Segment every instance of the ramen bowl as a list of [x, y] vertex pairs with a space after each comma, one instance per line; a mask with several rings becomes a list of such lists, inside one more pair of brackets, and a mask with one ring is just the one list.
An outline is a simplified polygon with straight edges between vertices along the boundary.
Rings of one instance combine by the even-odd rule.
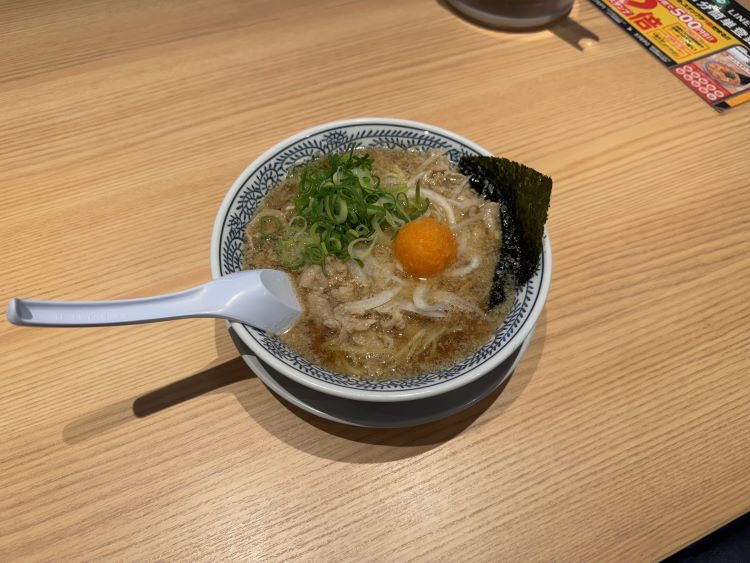
[[[211, 271], [214, 278], [241, 271], [243, 262], [244, 231], [266, 194], [280, 182], [294, 165], [319, 156], [344, 151], [353, 144], [360, 147], [409, 149], [416, 150], [444, 150], [453, 162], [466, 155], [488, 155], [492, 154], [477, 144], [445, 129], [422, 123], [390, 118], [359, 118], [331, 122], [299, 132], [278, 143], [260, 156], [244, 170], [229, 189], [216, 216], [211, 242]], [[469, 356], [443, 369], [403, 379], [379, 380], [365, 380], [330, 371], [295, 353], [274, 336], [252, 327], [236, 323], [231, 324], [235, 333], [259, 360], [290, 379], [322, 393], [351, 400], [378, 402], [408, 401], [430, 397], [458, 389], [489, 373], [520, 348], [535, 326], [546, 300], [551, 280], [551, 246], [545, 229], [543, 249], [536, 272], [528, 282], [518, 288], [508, 314], [491, 339]]]

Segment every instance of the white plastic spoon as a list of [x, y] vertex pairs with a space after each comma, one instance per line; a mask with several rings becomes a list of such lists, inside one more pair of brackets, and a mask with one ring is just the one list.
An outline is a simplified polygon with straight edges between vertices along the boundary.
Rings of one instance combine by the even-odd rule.
[[281, 333], [288, 329], [301, 314], [302, 310], [287, 274], [278, 270], [261, 269], [233, 273], [188, 290], [154, 297], [113, 301], [72, 302], [11, 299], [7, 309], [7, 319], [16, 325], [66, 327], [134, 324], [197, 317], [215, 317], [250, 325], [274, 333]]

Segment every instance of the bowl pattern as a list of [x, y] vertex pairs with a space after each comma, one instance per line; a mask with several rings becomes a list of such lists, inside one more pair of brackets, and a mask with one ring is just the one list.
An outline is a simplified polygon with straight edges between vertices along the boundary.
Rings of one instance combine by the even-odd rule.
[[[407, 125], [384, 124], [373, 121], [320, 129], [282, 146], [264, 157], [262, 161], [250, 169], [233, 198], [224, 217], [220, 237], [219, 270], [221, 276], [241, 270], [245, 228], [266, 194], [281, 181], [294, 165], [322, 155], [343, 151], [353, 144], [365, 147], [415, 149], [419, 150], [444, 149], [451, 161], [456, 162], [461, 156], [487, 154], [482, 151], [445, 132]], [[528, 283], [519, 289], [510, 312], [492, 339], [475, 353], [449, 368], [402, 380], [361, 380], [332, 372], [297, 355], [276, 338], [254, 328], [242, 325], [248, 336], [278, 360], [291, 368], [319, 381], [340, 387], [371, 391], [400, 391], [426, 388], [454, 379], [480, 366], [496, 355], [529, 320], [529, 314], [540, 297], [540, 288], [543, 275], [544, 262], [541, 258], [536, 273]]]

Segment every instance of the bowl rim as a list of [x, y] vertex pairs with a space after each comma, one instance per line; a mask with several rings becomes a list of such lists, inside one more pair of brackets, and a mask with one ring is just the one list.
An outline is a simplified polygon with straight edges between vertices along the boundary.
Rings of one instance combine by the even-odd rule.
[[[234, 331], [257, 357], [281, 373], [300, 383], [317, 391], [342, 398], [374, 402], [387, 402], [408, 401], [433, 396], [456, 389], [486, 374], [510, 356], [524, 341], [534, 328], [547, 299], [552, 275], [551, 246], [545, 225], [542, 255], [543, 269], [537, 298], [528, 314], [527, 319], [501, 350], [486, 361], [457, 377], [422, 388], [412, 389], [388, 390], [359, 389], [339, 386], [316, 379], [298, 371], [281, 361], [259, 344], [241, 323], [231, 322]], [[274, 154], [294, 143], [323, 131], [345, 126], [372, 124], [403, 126], [425, 130], [426, 134], [434, 133], [451, 138], [472, 148], [482, 155], [493, 156], [490, 151], [458, 134], [440, 127], [417, 121], [385, 117], [360, 117], [333, 121], [310, 127], [287, 137], [266, 150], [249, 164], [238, 176], [228, 190], [218, 210], [213, 226], [210, 247], [210, 258], [211, 274], [213, 279], [220, 277], [221, 237], [225, 219], [236, 195], [256, 168]]]

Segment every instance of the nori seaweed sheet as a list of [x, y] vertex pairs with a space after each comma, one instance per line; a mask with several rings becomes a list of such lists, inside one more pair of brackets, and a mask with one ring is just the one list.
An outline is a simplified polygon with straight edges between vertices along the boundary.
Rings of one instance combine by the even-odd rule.
[[518, 287], [526, 283], [535, 273], [542, 250], [543, 233], [551, 197], [552, 179], [522, 164], [503, 158], [483, 156], [470, 156], [459, 159], [459, 171], [469, 178], [469, 184], [477, 193], [486, 199], [499, 203], [502, 229], [502, 250], [494, 274], [488, 302], [488, 310], [506, 301], [505, 291], [507, 287]]

